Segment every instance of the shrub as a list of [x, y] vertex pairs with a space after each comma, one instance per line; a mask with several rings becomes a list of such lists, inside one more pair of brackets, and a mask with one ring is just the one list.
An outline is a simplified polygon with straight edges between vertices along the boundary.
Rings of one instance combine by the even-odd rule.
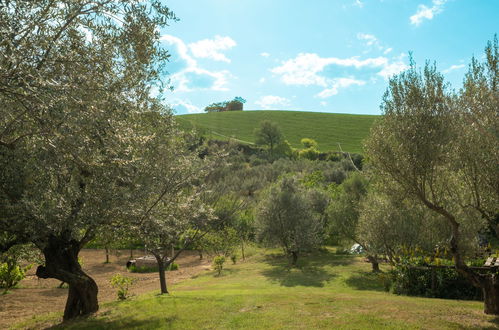
[[128, 298], [129, 296], [128, 292], [130, 287], [135, 281], [134, 279], [127, 277], [123, 276], [120, 274], [115, 274], [111, 279], [110, 281], [111, 285], [115, 288], [117, 288], [117, 295], [119, 300], [124, 300]]
[[301, 149], [298, 154], [300, 159], [301, 158], [312, 160], [317, 160], [319, 156], [320, 152], [317, 150], [313, 148], [306, 148], [308, 149]]
[[237, 256], [234, 254], [235, 255], [231, 255], [231, 257], [230, 257], [232, 262], [234, 263], [232, 264], [236, 264], [237, 260]]
[[337, 162], [344, 158], [343, 157], [340, 153], [336, 152], [330, 152], [327, 157], [326, 159], [333, 162]]
[[171, 263], [167, 268], [167, 271], [174, 271], [179, 269], [179, 265], [175, 263]]
[[389, 292], [392, 287], [393, 283], [392, 282], [392, 277], [390, 273], [386, 273], [381, 272], [377, 273], [377, 275], [379, 280], [383, 286], [384, 290], [387, 292]]
[[391, 272], [393, 284], [392, 288], [394, 293], [401, 294], [449, 299], [472, 300], [481, 300], [481, 293], [480, 289], [476, 288], [453, 268], [440, 268], [426, 269], [427, 264], [423, 258], [403, 258]]
[[225, 259], [226, 260], [224, 256], [216, 256], [213, 260], [213, 267], [217, 272], [217, 276], [220, 276], [223, 268], [223, 264], [225, 263]]
[[[149, 273], [158, 272], [158, 267], [156, 266], [141, 266], [131, 265], [128, 269], [129, 272], [134, 273]], [[168, 271], [174, 271], [179, 269], [179, 265], [175, 263], [171, 263], [166, 269]]]
[[4, 294], [8, 292], [8, 290], [16, 286], [21, 280], [25, 278], [26, 271], [30, 269], [31, 265], [24, 267], [20, 267], [17, 263], [13, 262], [6, 262], [4, 263], [0, 263], [0, 288], [4, 288]]
[[311, 149], [316, 149], [318, 145], [316, 141], [312, 139], [308, 138], [302, 138], [300, 142], [304, 147], [306, 149], [313, 148]]
[[156, 266], [140, 266], [132, 265], [127, 269], [132, 273], [149, 273], [158, 272], [158, 267]]

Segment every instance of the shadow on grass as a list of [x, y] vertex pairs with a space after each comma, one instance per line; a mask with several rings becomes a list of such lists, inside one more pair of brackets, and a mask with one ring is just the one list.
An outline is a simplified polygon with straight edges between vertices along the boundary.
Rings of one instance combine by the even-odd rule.
[[171, 328], [178, 319], [176, 316], [165, 316], [163, 317], [150, 317], [145, 320], [138, 320], [131, 317], [125, 317], [118, 320], [113, 320], [98, 318], [100, 319], [89, 318], [91, 319], [82, 319], [69, 322], [65, 322], [48, 328], [46, 329], [90, 329], [94, 330], [99, 329], [146, 329]]
[[385, 291], [383, 284], [380, 278], [378, 273], [368, 272], [359, 272], [349, 277], [345, 282], [349, 286], [355, 289], [360, 290], [383, 291]]
[[483, 328], [487, 330], [492, 329], [498, 329], [499, 327], [499, 316], [497, 316], [492, 319], [488, 321], [492, 324], [490, 327], [487, 327]]
[[262, 274], [267, 277], [283, 286], [291, 287], [296, 286], [302, 286], [323, 287], [328, 282], [338, 275], [325, 268], [327, 266], [332, 266], [347, 265], [354, 262], [354, 257], [346, 255], [337, 255], [327, 250], [323, 250], [312, 254], [304, 254], [299, 257], [296, 267], [290, 267], [289, 259], [282, 255], [276, 255], [274, 254], [265, 256], [264, 262], [274, 267], [262, 271]]

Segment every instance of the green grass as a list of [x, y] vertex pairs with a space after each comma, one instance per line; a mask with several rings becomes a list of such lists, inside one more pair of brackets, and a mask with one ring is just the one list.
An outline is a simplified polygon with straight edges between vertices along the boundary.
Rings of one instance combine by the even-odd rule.
[[[104, 304], [97, 316], [64, 325], [68, 329], [233, 329], [241, 328], [252, 329], [450, 329], [486, 328], [495, 329], [499, 326], [498, 318], [482, 314], [482, 303], [473, 301], [463, 301], [397, 296], [383, 291], [383, 286], [377, 276], [369, 272], [369, 265], [358, 257], [336, 254], [330, 249], [299, 260], [299, 268], [288, 268], [286, 259], [278, 254], [257, 254], [248, 261], [234, 265], [228, 265], [219, 278], [212, 272], [207, 272], [193, 279], [182, 282], [170, 288], [172, 293], [168, 296], [160, 296], [155, 293], [146, 294], [127, 301]], [[18, 326], [38, 328], [56, 323], [60, 315], [41, 316]]]
[[193, 114], [176, 116], [181, 127], [187, 129], [194, 127], [204, 129], [207, 136], [219, 139], [225, 139], [231, 137], [248, 142], [254, 142], [254, 130], [262, 120], [270, 120], [279, 124], [285, 137], [293, 147], [301, 147], [300, 140], [305, 137], [314, 139], [318, 142], [320, 151], [338, 151], [338, 142], [344, 151], [362, 153], [362, 140], [366, 138], [375, 119], [380, 116], [323, 113], [288, 111], [236, 111], [231, 112]]

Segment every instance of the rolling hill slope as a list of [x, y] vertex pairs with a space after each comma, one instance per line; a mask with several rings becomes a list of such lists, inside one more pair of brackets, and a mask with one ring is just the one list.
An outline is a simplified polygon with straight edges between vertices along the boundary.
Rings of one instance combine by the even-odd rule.
[[279, 124], [285, 137], [293, 147], [301, 147], [300, 140], [305, 137], [314, 139], [318, 142], [320, 151], [339, 150], [338, 145], [339, 142], [343, 151], [362, 153], [362, 141], [369, 134], [369, 130], [377, 116], [369, 115], [336, 114], [326, 113], [288, 111], [236, 111], [232, 112], [210, 113], [180, 115], [176, 116], [181, 127], [185, 129], [196, 127], [204, 131], [205, 135], [220, 139], [234, 138], [251, 143], [254, 143], [254, 131], [262, 120], [270, 120]]

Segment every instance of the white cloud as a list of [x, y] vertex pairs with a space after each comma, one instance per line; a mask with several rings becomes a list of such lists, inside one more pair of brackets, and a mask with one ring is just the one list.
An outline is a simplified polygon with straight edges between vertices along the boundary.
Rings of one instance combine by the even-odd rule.
[[372, 34], [358, 33], [357, 35], [357, 39], [366, 41], [366, 44], [367, 46], [378, 45], [378, 39], [373, 35]]
[[[393, 48], [386, 48], [375, 35], [371, 34], [363, 33], [358, 33], [357, 35], [357, 39], [364, 41], [366, 46], [371, 49], [374, 48], [380, 51], [383, 51], [384, 56], [385, 55], [391, 52]], [[363, 53], [367, 53], [369, 51], [367, 51]]]
[[171, 102], [170, 106], [175, 110], [179, 112], [186, 113], [184, 112], [191, 113], [199, 113], [204, 111], [200, 108], [194, 105], [188, 100], [186, 100], [176, 99]]
[[326, 101], [322, 101], [321, 100], [320, 105], [324, 107], [327, 106], [327, 102]]
[[286, 98], [278, 96], [271, 95], [267, 95], [262, 97], [254, 103], [257, 105], [261, 107], [262, 109], [273, 110], [280, 108], [289, 106], [290, 104], [290, 100]]
[[229, 89], [225, 86], [228, 84], [228, 80], [232, 75], [228, 70], [216, 71], [210, 71], [196, 67], [192, 67], [171, 76], [171, 81], [174, 86], [174, 90], [180, 92], [190, 92], [198, 90], [229, 91]]
[[265, 83], [266, 79], [263, 77], [259, 79], [259, 83]]
[[332, 79], [331, 82], [332, 83], [330, 88], [325, 89], [316, 95], [317, 97], [322, 98], [327, 98], [334, 95], [338, 94], [339, 89], [342, 88], [346, 88], [353, 85], [358, 85], [360, 86], [365, 84], [365, 81], [353, 79], [354, 78], [335, 78], [337, 79]]
[[270, 57], [270, 54], [266, 52], [262, 52], [261, 54], [260, 52], [260, 56], [265, 57]]
[[378, 71], [378, 75], [383, 77], [384, 79], [388, 79], [392, 76], [408, 69], [410, 67], [404, 63], [401, 59], [400, 59], [395, 62], [388, 64], [379, 72]]
[[171, 56], [167, 68], [170, 73], [171, 82], [177, 92], [189, 92], [199, 90], [227, 91], [229, 89], [226, 86], [230, 77], [232, 76], [228, 70], [216, 71], [211, 71], [200, 67], [189, 51], [190, 48], [181, 39], [171, 35], [164, 35], [159, 39], [166, 44]]
[[355, 0], [353, 5], [359, 7], [359, 8], [363, 8], [364, 4], [361, 0]]
[[447, 0], [433, 0], [432, 2], [433, 6], [431, 7], [425, 6], [427, 5], [420, 4], [416, 13], [410, 17], [410, 20], [411, 24], [418, 26], [426, 19], [429, 20], [433, 19], [434, 17], [435, 16], [443, 11], [443, 7]]
[[448, 68], [442, 71], [444, 73], [448, 73], [452, 71], [461, 69], [465, 67], [465, 64], [461, 64], [457, 65], [452, 65]]
[[381, 67], [386, 65], [388, 61], [385, 57], [369, 58], [361, 60], [356, 57], [342, 59], [333, 57], [327, 58], [323, 58], [314, 53], [300, 53], [296, 58], [288, 60], [282, 63], [282, 65], [271, 69], [271, 72], [281, 76], [281, 80], [288, 85], [316, 85], [325, 87], [328, 86], [328, 80], [326, 77], [318, 75], [318, 73], [322, 72], [327, 65], [335, 65], [349, 67], [354, 67], [358, 69], [366, 66], [371, 67]]
[[[326, 66], [333, 65], [349, 68], [361, 69], [368, 68], [373, 68], [377, 70], [376, 74], [386, 79], [408, 68], [404, 61], [405, 53], [390, 60], [386, 57], [377, 57], [362, 59], [358, 57], [342, 58], [330, 57], [324, 58], [314, 53], [300, 53], [294, 58], [282, 62], [280, 66], [271, 69], [271, 72], [279, 76], [282, 82], [287, 85], [318, 86], [325, 88], [315, 96], [325, 98], [338, 94], [339, 90], [345, 88], [356, 85], [359, 86], [366, 84], [366, 80], [359, 80], [352, 76], [342, 77], [331, 77], [327, 75]], [[376, 79], [372, 75], [371, 80]]]
[[222, 61], [230, 63], [230, 59], [227, 58], [221, 51], [227, 50], [236, 46], [236, 42], [231, 38], [226, 36], [224, 37], [216, 35], [214, 39], [205, 39], [189, 44], [188, 46], [192, 53], [194, 57], [199, 58], [208, 58], [217, 61]]

